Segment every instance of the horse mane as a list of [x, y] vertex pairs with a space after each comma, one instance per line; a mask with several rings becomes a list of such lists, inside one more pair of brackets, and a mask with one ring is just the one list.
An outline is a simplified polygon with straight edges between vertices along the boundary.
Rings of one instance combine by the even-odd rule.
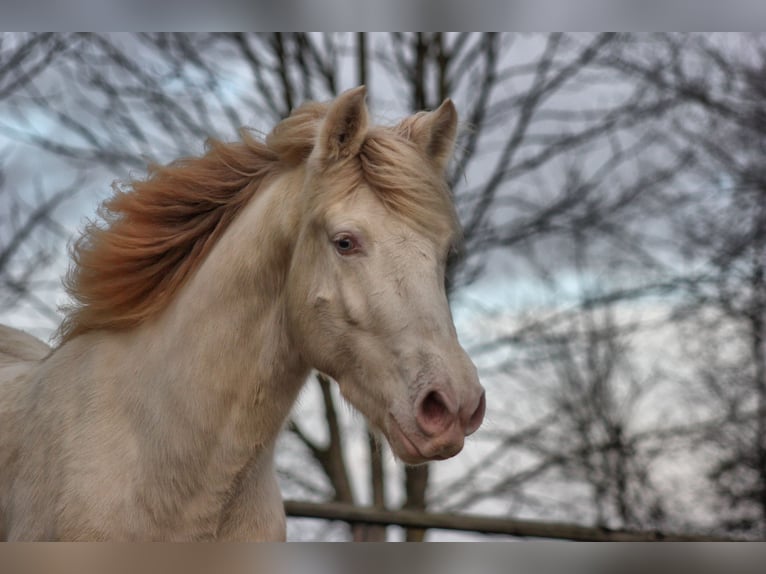
[[[56, 334], [60, 344], [87, 332], [99, 329], [122, 329], [138, 325], [167, 306], [170, 299], [198, 267], [243, 207], [268, 180], [307, 160], [314, 146], [319, 126], [328, 109], [328, 104], [307, 103], [279, 123], [262, 142], [243, 129], [240, 142], [226, 143], [213, 139], [208, 141], [206, 152], [202, 156], [179, 159], [167, 165], [150, 165], [146, 179], [129, 182], [126, 186], [113, 186], [115, 194], [99, 207], [98, 215], [102, 222], [89, 221], [71, 250], [72, 262], [63, 284], [72, 301]], [[386, 206], [414, 223], [435, 233], [444, 233], [444, 217], [439, 225], [429, 225], [438, 213], [446, 213], [449, 231], [458, 228], [444, 178], [435, 178], [433, 170], [423, 170], [423, 157], [407, 139], [408, 119], [393, 128], [371, 128], [357, 158], [350, 162], [378, 194]]]

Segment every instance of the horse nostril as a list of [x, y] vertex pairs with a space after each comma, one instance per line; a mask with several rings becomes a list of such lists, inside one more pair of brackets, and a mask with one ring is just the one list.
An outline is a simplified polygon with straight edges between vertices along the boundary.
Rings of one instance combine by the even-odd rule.
[[483, 421], [486, 409], [486, 397], [485, 392], [482, 392], [477, 408], [475, 409], [470, 418], [466, 427], [465, 432], [466, 436], [470, 435], [480, 427]]
[[452, 419], [449, 408], [443, 395], [438, 390], [432, 390], [425, 395], [419, 406], [417, 418], [419, 425], [423, 431], [429, 434], [433, 434], [439, 432], [448, 426]]
[[421, 411], [426, 419], [435, 421], [440, 420], [446, 415], [448, 410], [439, 392], [435, 391], [430, 391], [425, 397], [421, 405]]

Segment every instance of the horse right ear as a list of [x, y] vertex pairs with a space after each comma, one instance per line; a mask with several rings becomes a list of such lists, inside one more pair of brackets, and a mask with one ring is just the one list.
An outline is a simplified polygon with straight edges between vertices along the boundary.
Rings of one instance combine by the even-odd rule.
[[367, 133], [368, 121], [368, 113], [365, 101], [366, 97], [366, 86], [361, 86], [342, 93], [331, 105], [319, 130], [318, 138], [312, 155], [319, 161], [324, 163], [337, 161], [355, 155], [359, 150]]

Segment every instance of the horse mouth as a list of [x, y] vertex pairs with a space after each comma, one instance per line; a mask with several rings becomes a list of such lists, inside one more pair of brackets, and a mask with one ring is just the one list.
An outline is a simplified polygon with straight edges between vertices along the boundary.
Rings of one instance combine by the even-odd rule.
[[412, 465], [416, 465], [435, 460], [444, 460], [450, 458], [459, 452], [462, 448], [458, 448], [452, 452], [446, 453], [439, 452], [432, 455], [425, 454], [407, 434], [397, 420], [395, 416], [389, 414], [389, 420], [387, 437], [390, 444], [395, 455], [406, 464]]

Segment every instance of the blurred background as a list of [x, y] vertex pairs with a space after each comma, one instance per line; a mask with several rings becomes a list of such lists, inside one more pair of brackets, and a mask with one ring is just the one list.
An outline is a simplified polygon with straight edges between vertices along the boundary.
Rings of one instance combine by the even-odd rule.
[[[418, 33], [270, 34], [0, 34], [0, 321], [48, 340], [61, 319], [59, 306], [67, 302], [60, 281], [68, 266], [67, 246], [111, 191], [111, 182], [143, 177], [147, 163], [203, 152], [206, 137], [234, 140], [241, 125], [263, 134], [301, 102], [327, 99], [352, 86], [367, 84], [372, 117], [382, 124], [453, 98], [463, 123], [449, 177], [464, 230], [464, 250], [449, 266], [448, 284], [459, 337], [477, 365], [488, 394], [488, 419], [457, 458], [427, 466], [404, 468], [340, 399], [331, 381], [311, 378], [278, 445], [277, 463], [284, 496], [290, 499], [576, 523], [611, 528], [725, 535], [762, 539], [766, 534], [766, 58], [766, 36], [750, 34], [574, 34]], [[309, 519], [289, 519], [288, 536], [294, 540], [475, 540], [479, 534], [363, 526]]]

